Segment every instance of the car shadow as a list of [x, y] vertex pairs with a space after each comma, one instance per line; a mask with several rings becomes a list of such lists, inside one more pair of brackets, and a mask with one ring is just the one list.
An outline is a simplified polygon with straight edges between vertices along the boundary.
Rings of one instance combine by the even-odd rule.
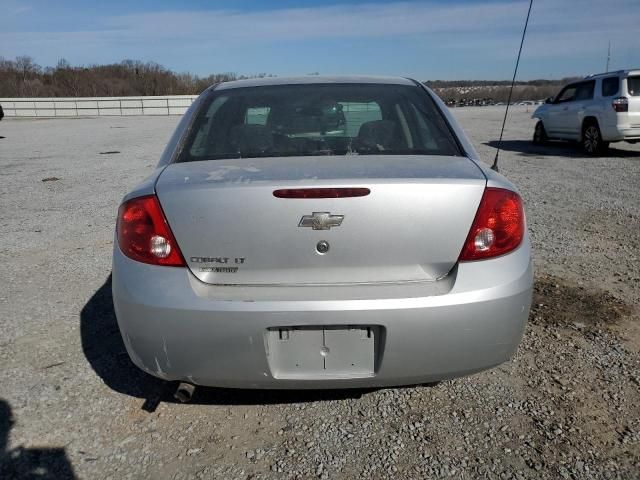
[[[501, 150], [518, 153], [523, 156], [531, 157], [548, 156], [559, 156], [571, 158], [627, 158], [640, 157], [640, 151], [634, 150], [625, 150], [618, 148], [610, 147], [606, 153], [593, 157], [591, 157], [581, 152], [579, 146], [571, 142], [551, 142], [545, 145], [536, 145], [528, 140], [503, 140], [501, 146]], [[499, 141], [493, 140], [483, 144], [498, 149]]]
[[0, 399], [0, 479], [30, 479], [53, 480], [67, 480], [76, 478], [71, 464], [67, 456], [64, 448], [25, 448], [21, 446], [11, 450], [8, 449], [9, 439], [9, 433], [14, 423], [10, 405], [7, 401]]
[[[133, 364], [128, 355], [118, 327], [113, 305], [111, 285], [111, 274], [104, 284], [95, 292], [82, 309], [80, 316], [81, 341], [84, 355], [95, 372], [107, 386], [118, 393], [145, 400], [142, 409], [153, 412], [160, 402], [178, 403], [173, 396], [178, 382], [167, 382], [145, 373]], [[375, 389], [303, 390], [252, 390], [203, 387], [198, 386], [190, 403], [217, 405], [252, 405], [300, 403], [358, 398]]]
[[80, 316], [80, 327], [81, 341], [84, 355], [95, 372], [109, 388], [115, 391], [129, 396], [148, 399], [155, 398], [162, 394], [165, 387], [164, 382], [149, 375], [137, 368], [130, 360], [118, 328], [112, 301], [111, 284], [111, 274], [106, 281], [92, 296], [82, 309]]

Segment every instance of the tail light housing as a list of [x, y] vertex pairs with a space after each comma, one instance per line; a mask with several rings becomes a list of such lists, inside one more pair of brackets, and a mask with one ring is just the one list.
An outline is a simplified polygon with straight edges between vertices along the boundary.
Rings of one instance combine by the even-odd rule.
[[617, 112], [628, 112], [628, 99], [625, 97], [617, 97], [619, 98], [615, 98], [612, 102], [612, 105], [613, 109]]
[[134, 260], [152, 265], [175, 266], [181, 267], [185, 266], [185, 262], [167, 222], [156, 195], [150, 195], [132, 199], [125, 202], [119, 207], [116, 229], [118, 243], [121, 250], [126, 256]]
[[525, 218], [522, 200], [518, 194], [509, 190], [489, 187], [485, 189], [481, 202], [459, 258], [460, 261], [472, 261], [492, 258], [511, 252], [520, 245], [524, 236], [525, 226]]

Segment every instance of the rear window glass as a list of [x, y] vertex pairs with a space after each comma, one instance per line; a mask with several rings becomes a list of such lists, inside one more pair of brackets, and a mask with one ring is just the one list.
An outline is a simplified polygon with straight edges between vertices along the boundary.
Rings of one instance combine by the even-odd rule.
[[627, 78], [627, 88], [629, 95], [634, 96], [640, 96], [640, 76], [632, 76]]
[[619, 77], [610, 77], [602, 80], [602, 96], [606, 97], [616, 95], [619, 90]]
[[213, 91], [195, 120], [178, 161], [257, 157], [325, 155], [423, 154], [436, 155], [458, 155], [462, 154], [450, 129], [429, 94], [417, 86], [382, 84], [305, 84], [250, 87]]

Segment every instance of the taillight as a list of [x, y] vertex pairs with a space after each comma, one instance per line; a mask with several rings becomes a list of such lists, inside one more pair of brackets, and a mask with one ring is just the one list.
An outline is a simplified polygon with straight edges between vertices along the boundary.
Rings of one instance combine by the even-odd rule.
[[525, 221], [523, 206], [520, 196], [513, 191], [497, 188], [486, 188], [481, 201], [473, 223], [459, 258], [460, 261], [469, 261], [485, 259], [503, 255], [517, 248], [522, 241], [524, 235]]
[[155, 194], [128, 200], [119, 207], [116, 229], [118, 241], [121, 251], [128, 257], [141, 262], [155, 265], [174, 266], [185, 266], [184, 260], [163, 213], [160, 205]]
[[628, 99], [625, 97], [619, 97], [614, 99], [612, 103], [613, 109], [617, 112], [628, 112]]

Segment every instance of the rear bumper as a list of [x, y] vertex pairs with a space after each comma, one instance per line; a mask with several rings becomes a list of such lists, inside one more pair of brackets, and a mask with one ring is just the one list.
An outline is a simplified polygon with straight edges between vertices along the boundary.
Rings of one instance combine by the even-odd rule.
[[[473, 373], [502, 363], [513, 355], [521, 339], [531, 303], [533, 276], [528, 236], [520, 248], [511, 254], [492, 260], [461, 264], [445, 283], [447, 292], [437, 291], [430, 285], [333, 287], [216, 287], [203, 285], [185, 268], [158, 267], [142, 264], [126, 258], [115, 246], [113, 263], [113, 299], [119, 326], [128, 352], [133, 362], [147, 373], [168, 380], [179, 380], [207, 386], [250, 388], [352, 388], [424, 383]], [[313, 326], [336, 326], [375, 325], [381, 333], [374, 375], [344, 377], [274, 378], [267, 353], [267, 329], [275, 327]]]
[[630, 125], [618, 125], [618, 126], [608, 129], [602, 132], [603, 139], [606, 141], [617, 142], [615, 141], [636, 140], [640, 140], [640, 126]]

